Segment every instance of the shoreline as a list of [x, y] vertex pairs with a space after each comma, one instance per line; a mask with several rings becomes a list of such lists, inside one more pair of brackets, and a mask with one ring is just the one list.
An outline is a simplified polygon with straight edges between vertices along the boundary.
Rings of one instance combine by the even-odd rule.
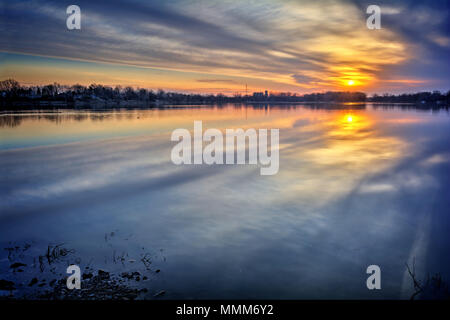
[[0, 114], [6, 111], [41, 110], [45, 109], [58, 110], [64, 109], [77, 110], [96, 110], [133, 109], [140, 109], [144, 110], [151, 109], [174, 109], [200, 107], [219, 107], [228, 105], [258, 107], [262, 106], [266, 107], [271, 106], [307, 106], [311, 107], [318, 106], [322, 109], [343, 109], [354, 108], [361, 109], [365, 108], [368, 104], [376, 106], [412, 106], [418, 109], [448, 109], [449, 105], [441, 103], [422, 103], [400, 102], [383, 102], [361, 101], [352, 102], [330, 101], [307, 101], [303, 102], [279, 101], [258, 101], [236, 102], [217, 102], [213, 103], [203, 102], [179, 103], [165, 102], [153, 102], [134, 100], [106, 101], [94, 101], [70, 102], [60, 101], [42, 100], [40, 101], [26, 101], [2, 102], [0, 105]]

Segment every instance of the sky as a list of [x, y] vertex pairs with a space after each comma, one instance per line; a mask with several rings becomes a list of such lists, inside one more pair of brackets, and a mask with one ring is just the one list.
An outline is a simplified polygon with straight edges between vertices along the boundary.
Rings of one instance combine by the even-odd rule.
[[[12, 1], [0, 0], [0, 81], [12, 77], [24, 85], [38, 85], [56, 82], [67, 85], [96, 83], [112, 86], [119, 85], [184, 92], [244, 94], [246, 85], [249, 92], [258, 91], [305, 93], [333, 90], [363, 91], [369, 93], [394, 93], [433, 90], [450, 90], [450, 24], [449, 15], [450, 1], [424, 1], [400, 0], [396, 1], [304, 0], [291, 1], [263, 0], [232, 1], [199, 0], [131, 1], [119, 0], [97, 1]], [[366, 9], [371, 3], [381, 6], [381, 30], [369, 30], [366, 26]], [[66, 26], [66, 8], [73, 3], [81, 8], [81, 30], [68, 30]]]

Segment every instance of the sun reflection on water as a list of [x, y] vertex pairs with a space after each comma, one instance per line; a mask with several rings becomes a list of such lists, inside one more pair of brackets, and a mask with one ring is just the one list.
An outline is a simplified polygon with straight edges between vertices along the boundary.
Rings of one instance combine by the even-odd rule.
[[[359, 182], [365, 176], [381, 172], [393, 166], [407, 153], [408, 145], [405, 141], [399, 138], [385, 133], [379, 126], [379, 120], [372, 114], [358, 110], [345, 110], [328, 113], [322, 113], [320, 117], [312, 112], [305, 112], [304, 115], [309, 121], [307, 125], [294, 129], [296, 133], [296, 139], [283, 154], [284, 166], [280, 169], [282, 179], [289, 182], [291, 189], [285, 193], [295, 199], [305, 200], [312, 208], [326, 202], [343, 196], [355, 188]], [[320, 200], [314, 195], [321, 194]]]

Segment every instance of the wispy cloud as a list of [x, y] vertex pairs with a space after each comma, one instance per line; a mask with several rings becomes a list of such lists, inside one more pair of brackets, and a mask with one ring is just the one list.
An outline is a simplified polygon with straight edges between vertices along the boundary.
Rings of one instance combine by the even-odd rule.
[[208, 83], [236, 83], [236, 81], [227, 79], [197, 79], [197, 82]]
[[[0, 51], [11, 52], [147, 68], [155, 68], [179, 72], [208, 74], [215, 78], [191, 78], [187, 83], [220, 82], [235, 86], [244, 82], [244, 77], [253, 87], [273, 86], [290, 90], [307, 91], [343, 88], [350, 78], [361, 89], [389, 88], [388, 79], [397, 78], [416, 80], [434, 78], [443, 87], [449, 84], [448, 77], [436, 75], [445, 63], [444, 56], [449, 53], [448, 38], [445, 27], [448, 13], [435, 5], [413, 5], [408, 0], [384, 6], [381, 30], [368, 30], [365, 25], [365, 3], [350, 1], [271, 1], [267, 0], [242, 2], [238, 1], [121, 1], [77, 1], [82, 11], [82, 31], [68, 31], [65, 27], [65, 4], [55, 1], [29, 1], [7, 2], [2, 4], [3, 11], [0, 27], [8, 31], [6, 36], [0, 38]], [[416, 68], [417, 60], [427, 64], [427, 68]], [[222, 77], [235, 79], [222, 81]]]

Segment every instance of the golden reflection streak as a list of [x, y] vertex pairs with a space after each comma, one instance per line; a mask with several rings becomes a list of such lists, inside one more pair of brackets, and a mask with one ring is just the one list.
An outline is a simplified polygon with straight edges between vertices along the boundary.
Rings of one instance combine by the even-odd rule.
[[[286, 162], [285, 166], [297, 167], [295, 171], [284, 172], [281, 164], [279, 178], [293, 185], [287, 197], [304, 200], [311, 208], [319, 207], [323, 204], [343, 196], [356, 189], [361, 182], [366, 176], [381, 172], [395, 165], [409, 151], [409, 145], [406, 141], [383, 132], [377, 116], [361, 110], [344, 110], [330, 113], [321, 113], [321, 117], [317, 120], [317, 113], [310, 112], [310, 124], [297, 128], [293, 128], [292, 138], [297, 137], [298, 141], [291, 144], [283, 158]], [[316, 194], [321, 194], [320, 200]]]

